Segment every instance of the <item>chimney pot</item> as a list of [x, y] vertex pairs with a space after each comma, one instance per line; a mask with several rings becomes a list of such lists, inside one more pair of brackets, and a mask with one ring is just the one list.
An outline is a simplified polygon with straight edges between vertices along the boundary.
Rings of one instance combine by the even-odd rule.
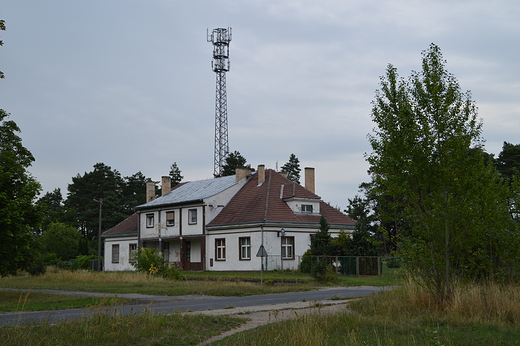
[[162, 195], [164, 195], [170, 192], [171, 190], [171, 177], [169, 176], [162, 176]]
[[238, 181], [246, 177], [251, 174], [251, 169], [249, 168], [236, 168], [235, 173], [236, 171], [236, 181]]
[[312, 192], [313, 193], [315, 193], [315, 169], [311, 167], [306, 167], [305, 170], [305, 188]]
[[146, 201], [147, 203], [153, 200], [155, 195], [155, 183], [151, 181], [146, 183]]
[[265, 165], [261, 164], [262, 165], [258, 165], [258, 185], [262, 184], [265, 180]]

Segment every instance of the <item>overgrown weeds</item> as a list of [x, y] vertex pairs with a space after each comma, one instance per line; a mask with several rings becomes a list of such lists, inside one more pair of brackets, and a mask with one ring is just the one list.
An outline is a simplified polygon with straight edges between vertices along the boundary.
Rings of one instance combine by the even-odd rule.
[[211, 345], [253, 345], [257, 346], [274, 345], [296, 346], [307, 345], [434, 345], [518, 345], [520, 338], [520, 288], [515, 285], [508, 286], [493, 284], [480, 285], [474, 284], [457, 284], [454, 290], [454, 297], [450, 302], [443, 305], [436, 304], [436, 298], [424, 291], [422, 287], [410, 282], [402, 288], [373, 295], [353, 301], [349, 305], [351, 311], [336, 314], [324, 315], [319, 313], [307, 316], [303, 315], [293, 320], [267, 326], [226, 338]]
[[31, 345], [119, 345], [195, 345], [212, 336], [236, 327], [246, 321], [243, 319], [226, 316], [182, 315], [178, 313], [170, 315], [155, 315], [149, 312], [131, 316], [122, 316], [117, 313], [107, 313], [101, 309], [90, 317], [72, 322], [50, 324], [46, 323], [28, 326], [4, 327], [0, 328], [0, 345], [18, 345], [22, 346]]

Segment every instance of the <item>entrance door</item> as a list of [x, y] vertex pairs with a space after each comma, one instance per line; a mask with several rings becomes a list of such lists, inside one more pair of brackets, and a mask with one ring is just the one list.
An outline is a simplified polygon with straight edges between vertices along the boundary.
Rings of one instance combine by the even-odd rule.
[[183, 262], [183, 270], [191, 270], [191, 243], [192, 242], [184, 240]]

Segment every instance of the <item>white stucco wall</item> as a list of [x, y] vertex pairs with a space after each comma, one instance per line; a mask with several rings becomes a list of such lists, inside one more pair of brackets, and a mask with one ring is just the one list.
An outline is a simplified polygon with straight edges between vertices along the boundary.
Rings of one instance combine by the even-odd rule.
[[[130, 244], [137, 244], [137, 237], [133, 238], [106, 238], [104, 244], [104, 271], [122, 271], [135, 270], [135, 269], [130, 262]], [[116, 245], [119, 244], [119, 263], [112, 263], [112, 245]]]

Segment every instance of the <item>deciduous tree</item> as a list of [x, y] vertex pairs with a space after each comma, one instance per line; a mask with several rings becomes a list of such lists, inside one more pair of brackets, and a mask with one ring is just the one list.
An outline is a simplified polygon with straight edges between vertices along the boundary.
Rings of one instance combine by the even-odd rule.
[[401, 250], [412, 273], [423, 281], [441, 300], [450, 297], [452, 281], [455, 276], [465, 276], [473, 279], [492, 278], [501, 270], [496, 261], [502, 254], [499, 245], [512, 241], [507, 215], [507, 191], [493, 166], [485, 164], [481, 134], [482, 125], [477, 116], [477, 110], [469, 92], [462, 92], [456, 78], [446, 71], [440, 48], [433, 44], [423, 53], [422, 72], [413, 72], [408, 81], [400, 78], [395, 67], [389, 65], [385, 76], [381, 78], [381, 89], [377, 91], [373, 104], [372, 117], [377, 126], [369, 137], [373, 152], [367, 156], [374, 182], [381, 193], [392, 197], [400, 209], [409, 229], [404, 236]]
[[0, 109], [0, 276], [16, 273], [17, 269], [24, 269], [30, 264], [32, 252], [30, 248], [33, 242], [33, 229], [38, 228], [43, 216], [39, 208], [35, 206], [35, 199], [41, 189], [40, 185], [27, 170], [35, 159], [29, 150], [22, 145], [22, 139], [16, 134], [21, 131], [14, 121], [8, 120], [9, 114]]

